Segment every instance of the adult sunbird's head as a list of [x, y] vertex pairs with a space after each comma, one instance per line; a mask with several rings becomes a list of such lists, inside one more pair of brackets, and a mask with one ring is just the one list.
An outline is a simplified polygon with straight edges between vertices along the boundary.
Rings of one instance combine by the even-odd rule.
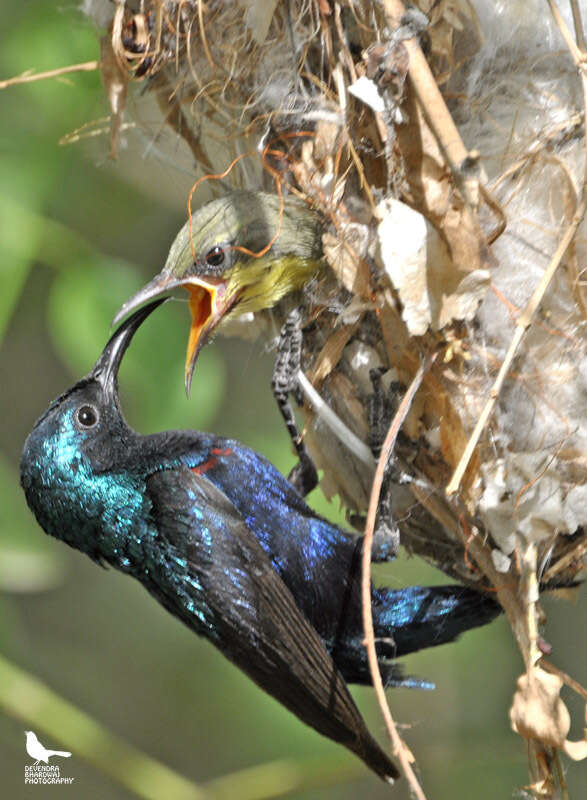
[[233, 193], [207, 204], [193, 214], [191, 220], [182, 227], [172, 245], [164, 268], [155, 278], [123, 305], [115, 318], [115, 324], [142, 304], [179, 287], [188, 290], [191, 325], [186, 355], [185, 380], [188, 393], [198, 353], [218, 326], [227, 318], [272, 307], [285, 295], [302, 288], [322, 267], [322, 221], [300, 201], [289, 197], [282, 202], [278, 196], [260, 192], [241, 191]]

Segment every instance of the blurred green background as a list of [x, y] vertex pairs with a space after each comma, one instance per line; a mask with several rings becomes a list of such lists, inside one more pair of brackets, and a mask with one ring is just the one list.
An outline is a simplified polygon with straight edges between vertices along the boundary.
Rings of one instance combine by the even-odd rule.
[[[98, 73], [92, 72], [0, 90], [0, 405], [0, 656], [38, 679], [115, 734], [200, 785], [248, 767], [269, 765], [248, 784], [242, 775], [228, 784], [225, 797], [276, 797], [300, 780], [313, 784], [291, 790], [300, 799], [393, 796], [355, 757], [309, 730], [243, 676], [219, 654], [169, 616], [139, 586], [125, 576], [99, 569], [83, 556], [46, 537], [28, 512], [18, 482], [18, 462], [24, 438], [49, 401], [90, 368], [108, 337], [110, 321], [123, 300], [160, 269], [173, 236], [185, 218], [185, 201], [193, 178], [182, 159], [157, 158], [162, 136], [154, 117], [136, 101], [140, 127], [129, 132], [117, 163], [109, 162], [107, 127], [102, 121], [91, 128], [102, 133], [62, 147], [59, 138], [109, 113]], [[459, 641], [406, 659], [407, 671], [436, 681], [436, 692], [398, 690], [389, 694], [392, 711], [414, 753], [428, 798], [440, 800], [474, 796], [479, 800], [507, 797], [528, 781], [525, 747], [509, 729], [507, 709], [521, 663], [504, 620]], [[238, 438], [269, 456], [283, 472], [293, 465], [288, 439], [269, 390], [272, 359], [259, 344], [219, 338], [200, 358], [189, 402], [183, 391], [183, 362], [188, 320], [186, 307], [176, 302], [151, 318], [128, 353], [121, 374], [124, 407], [131, 423], [143, 432], [191, 426]], [[39, 71], [98, 58], [98, 35], [75, 6], [40, 2], [2, 3], [0, 80], [32, 68]], [[14, 712], [0, 715], [0, 769], [4, 797], [129, 798], [131, 793], [82, 759], [71, 742], [72, 758], [61, 763], [62, 773], [76, 778], [72, 787], [24, 787], [24, 729], [34, 726], [14, 714], [44, 713], [31, 693], [2, 682], [0, 707], [11, 705]], [[587, 651], [581, 607], [547, 599], [547, 635], [559, 666], [584, 682]], [[420, 582], [446, 582], [444, 576], [416, 560], [404, 560], [377, 570], [377, 579], [395, 587]], [[383, 726], [371, 690], [361, 689], [354, 693], [375, 734], [384, 742]], [[584, 797], [587, 785], [586, 765], [571, 765], [567, 775], [572, 797]], [[314, 492], [312, 503], [330, 518], [343, 520], [339, 509]], [[47, 714], [44, 724], [57, 735], [69, 725], [64, 717]], [[581, 705], [567, 695], [573, 712], [575, 739], [581, 734]], [[60, 741], [37, 729], [45, 746], [59, 748]], [[392, 791], [397, 800], [409, 797], [405, 780]]]

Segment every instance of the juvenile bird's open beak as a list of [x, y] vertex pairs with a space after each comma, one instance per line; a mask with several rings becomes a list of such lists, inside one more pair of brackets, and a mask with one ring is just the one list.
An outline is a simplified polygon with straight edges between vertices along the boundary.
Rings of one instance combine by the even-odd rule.
[[185, 381], [186, 391], [189, 395], [195, 364], [200, 351], [222, 319], [233, 306], [236, 298], [229, 298], [227, 294], [227, 282], [221, 278], [188, 276], [179, 279], [171, 275], [159, 275], [128, 300], [114, 318], [113, 325], [145, 303], [181, 287], [189, 293], [189, 306], [191, 317], [191, 325], [186, 354], [185, 371]]

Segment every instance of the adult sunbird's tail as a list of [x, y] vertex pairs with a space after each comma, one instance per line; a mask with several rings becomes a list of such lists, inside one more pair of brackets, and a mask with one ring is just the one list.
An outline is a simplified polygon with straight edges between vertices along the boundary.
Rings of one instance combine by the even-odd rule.
[[[372, 609], [376, 649], [383, 681], [386, 686], [400, 686], [424, 689], [434, 689], [434, 683], [404, 675], [403, 668], [393, 661], [415, 651], [451, 642], [468, 630], [488, 623], [501, 613], [501, 607], [491, 597], [461, 585], [448, 585], [435, 587], [415, 586], [394, 590], [387, 588], [373, 588], [372, 593]], [[349, 627], [345, 627], [341, 643], [336, 650], [336, 658], [339, 668], [343, 668], [347, 682], [372, 684], [363, 641], [364, 637], [362, 621], [355, 616]]]
[[384, 639], [392, 630], [394, 643], [387, 646], [382, 643], [378, 651], [385, 657], [397, 657], [425, 648], [454, 641], [462, 633], [472, 628], [487, 624], [501, 612], [501, 608], [491, 597], [461, 585], [434, 586], [414, 586], [396, 590], [382, 588], [374, 590], [374, 618], [375, 636]]

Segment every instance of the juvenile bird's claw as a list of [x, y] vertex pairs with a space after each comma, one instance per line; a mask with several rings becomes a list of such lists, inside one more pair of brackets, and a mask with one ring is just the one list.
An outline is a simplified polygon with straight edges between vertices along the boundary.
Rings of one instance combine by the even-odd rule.
[[302, 496], [307, 495], [318, 483], [318, 474], [300, 433], [288, 395], [292, 392], [297, 402], [301, 405], [302, 397], [296, 376], [301, 366], [303, 335], [301, 326], [302, 322], [300, 311], [296, 308], [291, 311], [281, 329], [279, 341], [272, 379], [272, 390], [299, 458], [299, 461], [290, 472], [288, 479]]

